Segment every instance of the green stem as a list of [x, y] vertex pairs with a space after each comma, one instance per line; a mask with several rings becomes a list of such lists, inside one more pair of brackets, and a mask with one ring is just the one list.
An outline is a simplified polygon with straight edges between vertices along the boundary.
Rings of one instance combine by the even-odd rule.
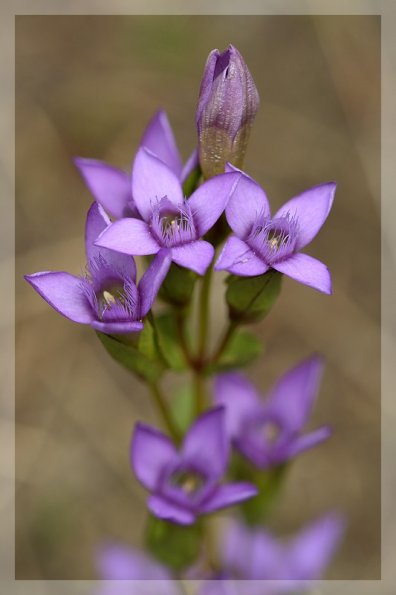
[[190, 347], [188, 343], [185, 330], [186, 314], [186, 309], [177, 309], [176, 312], [176, 321], [178, 337], [180, 342], [181, 347], [187, 363], [192, 367], [193, 365], [193, 360], [192, 356], [190, 352]]
[[197, 417], [202, 414], [205, 409], [205, 393], [204, 380], [201, 369], [193, 369], [193, 382], [195, 397], [196, 415]]
[[198, 361], [202, 363], [204, 360], [208, 337], [209, 313], [209, 305], [210, 289], [213, 270], [212, 266], [210, 266], [207, 271], [202, 280], [199, 302], [199, 317], [198, 340]]
[[160, 389], [157, 383], [150, 383], [149, 385], [151, 394], [163, 421], [172, 438], [177, 442], [179, 442], [180, 438], [179, 432], [170, 414], [165, 398]]
[[211, 359], [211, 363], [217, 363], [221, 357], [228, 346], [234, 335], [239, 325], [234, 321], [230, 321], [226, 330], [214, 354]]

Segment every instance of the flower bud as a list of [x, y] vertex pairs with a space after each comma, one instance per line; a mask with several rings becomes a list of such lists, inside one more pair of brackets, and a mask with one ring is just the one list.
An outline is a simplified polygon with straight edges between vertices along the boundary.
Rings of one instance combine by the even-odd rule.
[[208, 178], [223, 172], [227, 161], [238, 167], [242, 166], [252, 124], [259, 106], [259, 96], [252, 77], [241, 55], [236, 48], [231, 45], [222, 54], [216, 49], [209, 54], [201, 84], [196, 119], [199, 141], [199, 155], [201, 168], [205, 177]]

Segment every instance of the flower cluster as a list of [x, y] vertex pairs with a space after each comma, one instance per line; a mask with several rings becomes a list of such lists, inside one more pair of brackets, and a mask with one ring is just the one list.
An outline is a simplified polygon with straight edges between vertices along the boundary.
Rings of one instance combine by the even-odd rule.
[[[317, 185], [289, 200], [272, 216], [266, 192], [242, 169], [248, 137], [259, 104], [258, 91], [240, 53], [231, 45], [225, 52], [211, 51], [202, 79], [196, 119], [199, 142], [184, 166], [166, 112], [159, 110], [146, 127], [129, 173], [102, 162], [82, 157], [74, 161], [94, 200], [88, 211], [85, 228], [86, 271], [78, 276], [62, 271], [47, 271], [25, 276], [27, 281], [56, 311], [72, 321], [93, 327], [110, 355], [147, 382], [170, 436], [139, 421], [133, 431], [130, 457], [133, 474], [148, 492], [147, 505], [150, 517], [147, 539], [149, 554], [112, 546], [101, 550], [99, 568], [106, 580], [153, 578], [168, 581], [167, 593], [173, 593], [172, 576], [192, 576], [202, 568], [201, 577], [212, 579], [275, 580], [285, 582], [280, 593], [294, 590], [296, 583], [321, 576], [341, 536], [341, 522], [338, 516], [326, 516], [284, 545], [267, 531], [264, 518], [273, 485], [296, 456], [326, 440], [332, 434], [327, 425], [304, 434], [316, 398], [323, 369], [323, 361], [318, 355], [305, 360], [284, 374], [264, 398], [237, 368], [248, 362], [238, 325], [257, 319], [257, 312], [268, 312], [276, 297], [272, 279], [284, 275], [329, 295], [332, 290], [331, 276], [325, 264], [301, 251], [317, 234], [329, 214], [335, 194], [334, 182]], [[214, 354], [208, 351], [210, 281], [213, 271], [228, 271], [226, 299], [229, 306], [229, 327]], [[167, 369], [193, 372], [191, 412], [181, 421], [179, 411], [160, 390], [159, 381]], [[202, 545], [208, 515], [239, 505], [240, 518], [231, 522], [214, 560]], [[198, 332], [190, 332], [194, 286], [201, 285], [198, 301]], [[167, 310], [159, 315], [152, 308], [158, 295], [166, 302]], [[142, 257], [145, 269], [138, 283], [134, 257]], [[206, 378], [214, 376], [212, 398], [206, 391]], [[202, 585], [202, 595], [218, 591], [209, 582]], [[183, 307], [175, 307], [174, 295], [183, 293]], [[231, 317], [237, 303], [245, 316]], [[258, 299], [265, 300], [265, 309], [257, 306]], [[217, 258], [215, 250], [226, 240]]]

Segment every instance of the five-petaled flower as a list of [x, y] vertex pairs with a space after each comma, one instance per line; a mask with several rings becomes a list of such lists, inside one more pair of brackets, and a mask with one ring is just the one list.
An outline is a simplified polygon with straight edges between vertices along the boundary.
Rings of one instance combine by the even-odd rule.
[[228, 434], [236, 448], [250, 461], [256, 466], [263, 469], [276, 466], [315, 446], [329, 437], [331, 433], [329, 426], [323, 426], [309, 433], [302, 434], [303, 428], [309, 418], [318, 391], [323, 365], [319, 357], [315, 356], [302, 362], [281, 377], [265, 399], [260, 396], [253, 385], [240, 373], [231, 372], [218, 375], [215, 380], [214, 395], [215, 404], [226, 406], [226, 426]]
[[[74, 161], [95, 200], [100, 204], [111, 217], [118, 219], [125, 217], [140, 217], [133, 199], [130, 173], [124, 171], [99, 160], [77, 157]], [[198, 155], [196, 149], [183, 167], [181, 158], [172, 129], [165, 111], [159, 110], [153, 117], [146, 128], [139, 146], [145, 146], [167, 165], [182, 182], [185, 180], [198, 163]]]
[[161, 284], [169, 269], [171, 261], [169, 251], [165, 250], [160, 251], [142, 277], [138, 285], [136, 285], [136, 268], [134, 258], [95, 246], [94, 241], [103, 230], [111, 223], [99, 203], [93, 203], [88, 212], [85, 231], [85, 239], [87, 263], [87, 274], [83, 276], [76, 276], [63, 271], [41, 272], [24, 277], [33, 287], [54, 309], [67, 318], [75, 322], [89, 325], [99, 331], [109, 334], [120, 334], [140, 331], [143, 327], [143, 319], [151, 308]]
[[184, 525], [193, 524], [198, 516], [241, 502], [257, 494], [257, 488], [251, 484], [242, 482], [237, 483], [219, 484], [227, 468], [229, 453], [229, 441], [226, 435], [224, 421], [224, 407], [218, 407], [207, 412], [197, 419], [186, 434], [183, 444], [180, 450], [162, 433], [148, 426], [138, 423], [134, 432], [131, 448], [131, 465], [138, 479], [151, 493], [148, 500], [148, 507], [153, 514], [160, 518]]
[[142, 219], [130, 218], [120, 219], [107, 228], [98, 238], [97, 245], [131, 255], [146, 255], [155, 254], [163, 248], [170, 250], [172, 260], [179, 265], [203, 275], [213, 259], [214, 249], [210, 243], [201, 239], [221, 216], [241, 177], [240, 172], [230, 172], [219, 175], [202, 184], [191, 196], [188, 200], [184, 199], [182, 186], [178, 178], [168, 166], [150, 151], [140, 147], [135, 159], [132, 175], [132, 191], [136, 207]]
[[[215, 265], [215, 270], [226, 270], [233, 274], [243, 276], [255, 276], [263, 274], [272, 268], [302, 283], [328, 294], [332, 292], [330, 273], [324, 264], [311, 256], [300, 252], [316, 235], [329, 214], [333, 202], [336, 186], [334, 182], [325, 183], [309, 189], [285, 203], [275, 214], [271, 217], [269, 202], [263, 189], [247, 175], [243, 174], [238, 186], [228, 202], [226, 209], [227, 220], [234, 233], [227, 241]], [[239, 171], [228, 164], [227, 171]]]

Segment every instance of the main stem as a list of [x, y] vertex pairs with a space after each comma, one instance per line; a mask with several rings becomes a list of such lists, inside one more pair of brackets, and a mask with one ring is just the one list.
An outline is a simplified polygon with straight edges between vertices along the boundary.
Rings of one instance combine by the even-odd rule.
[[165, 425], [170, 434], [175, 441], [178, 442], [180, 438], [179, 432], [171, 416], [163, 394], [162, 393], [157, 383], [149, 383], [150, 391], [154, 401]]
[[203, 277], [199, 298], [199, 315], [198, 338], [198, 346], [197, 355], [193, 367], [193, 380], [196, 403], [196, 413], [198, 417], [204, 411], [205, 405], [205, 394], [204, 379], [202, 374], [205, 363], [209, 324], [209, 305], [210, 291], [213, 269], [211, 265]]

